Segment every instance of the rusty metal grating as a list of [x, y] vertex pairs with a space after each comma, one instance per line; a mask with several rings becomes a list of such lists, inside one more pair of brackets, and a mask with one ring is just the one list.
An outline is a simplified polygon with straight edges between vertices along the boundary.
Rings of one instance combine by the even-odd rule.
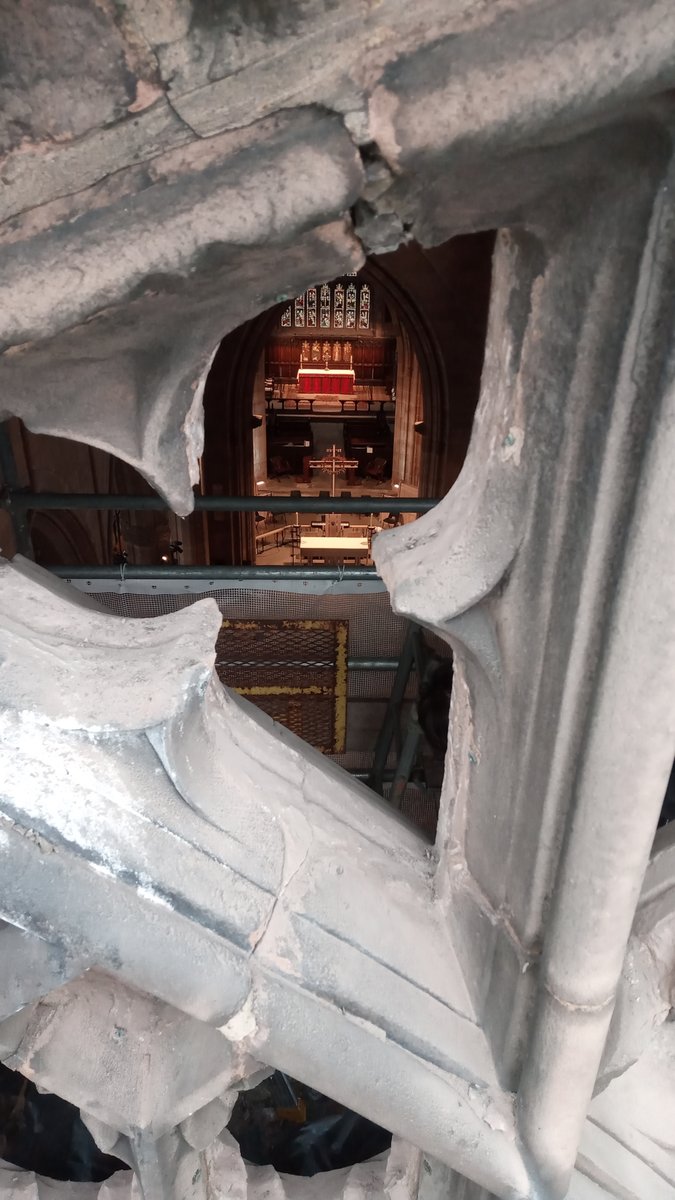
[[216, 670], [222, 682], [248, 698], [270, 716], [323, 752], [338, 753], [344, 750], [346, 737], [348, 625], [347, 621], [278, 619], [248, 620], [224, 618], [216, 644]]

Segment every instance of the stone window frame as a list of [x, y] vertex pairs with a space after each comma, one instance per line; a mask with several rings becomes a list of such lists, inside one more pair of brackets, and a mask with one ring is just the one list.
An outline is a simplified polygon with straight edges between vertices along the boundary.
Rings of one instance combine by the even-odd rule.
[[[380, 539], [377, 560], [396, 607], [451, 641], [458, 664], [444, 799], [435, 854], [352, 784], [213, 687], [209, 603], [131, 630], [97, 614], [28, 564], [3, 567], [4, 732], [15, 748], [2, 803], [3, 912], [14, 927], [0, 931], [15, 968], [2, 1025], [4, 1056], [68, 1091], [73, 1026], [59, 1042], [54, 1000], [93, 966], [135, 995], [221, 1031], [232, 1050], [215, 1094], [193, 1080], [195, 1107], [178, 1121], [184, 1094], [162, 1128], [151, 1106], [133, 1130], [98, 1097], [97, 1141], [124, 1136], [143, 1185], [175, 1194], [167, 1163], [183, 1161], [193, 1180], [223, 1112], [215, 1103], [264, 1063], [285, 1068], [388, 1126], [424, 1155], [396, 1141], [382, 1187], [418, 1195], [439, 1182], [468, 1196], [580, 1196], [604, 1177], [598, 1162], [578, 1153], [599, 1072], [628, 1071], [637, 1044], [624, 963], [630, 936], [657, 940], [673, 909], [672, 834], [662, 836], [645, 879], [674, 743], [670, 699], [674, 667], [672, 530], [672, 115], [670, 102], [648, 98], [667, 84], [656, 4], [565, 38], [563, 8], [553, 5], [559, 21], [537, 42], [546, 13], [514, 16], [509, 112], [492, 85], [505, 41], [497, 28], [463, 32], [465, 78], [446, 70], [458, 47], [445, 39], [402, 57], [369, 94], [370, 150], [362, 159], [340, 117], [294, 111], [254, 134], [261, 181], [250, 154], [225, 138], [181, 169], [194, 229], [210, 230], [227, 213], [227, 250], [176, 287], [138, 289], [153, 250], [123, 279], [116, 253], [125, 227], [112, 199], [93, 214], [90, 241], [66, 225], [53, 249], [46, 231], [24, 230], [21, 252], [6, 255], [15, 302], [5, 318], [2, 370], [12, 409], [32, 427], [106, 445], [143, 471], [179, 512], [188, 510], [198, 454], [201, 387], [217, 337], [270, 303], [268, 228], [242, 252], [236, 190], [263, 188], [287, 166], [291, 200], [277, 227], [279, 285], [294, 296], [315, 277], [335, 278], [413, 230], [427, 244], [476, 228], [500, 226], [482, 396], [465, 471], [435, 512]], [[260, 841], [252, 880], [236, 857], [246, 830], [227, 828], [221, 796], [249, 795], [252, 787], [274, 798], [248, 814]], [[168, 244], [180, 245], [180, 214], [170, 210], [174, 164], [156, 161], [155, 190], [133, 206], [138, 230], [159, 211]], [[344, 875], [364, 861], [380, 889], [356, 916], [345, 905]], [[312, 155], [319, 185], [310, 198], [293, 191], [299, 149]], [[384, 898], [396, 920], [384, 948], [366, 918]], [[667, 941], [649, 1009], [657, 1029], [672, 955]], [[104, 306], [96, 265], [102, 244], [111, 264]], [[114, 765], [119, 822], [112, 822], [104, 786]], [[540, 48], [538, 63], [515, 48], [523, 28]], [[77, 820], [64, 802], [72, 772], [81, 792]], [[139, 664], [137, 702], [122, 681], [130, 660]], [[91, 395], [111, 397], [102, 432]], [[456, 88], [464, 89], [463, 126], [453, 125]], [[646, 901], [662, 863], [657, 907]], [[81, 277], [72, 285], [67, 266], [77, 253]], [[36, 669], [57, 643], [52, 673]], [[232, 298], [214, 313], [226, 277]], [[629, 60], [611, 61], [616, 46], [629, 46]], [[141, 777], [148, 786], [142, 807], [134, 791]], [[374, 882], [361, 870], [353, 895]], [[185, 311], [196, 317], [186, 346]], [[230, 905], [220, 903], [227, 871]], [[51, 287], [40, 293], [47, 261]]]

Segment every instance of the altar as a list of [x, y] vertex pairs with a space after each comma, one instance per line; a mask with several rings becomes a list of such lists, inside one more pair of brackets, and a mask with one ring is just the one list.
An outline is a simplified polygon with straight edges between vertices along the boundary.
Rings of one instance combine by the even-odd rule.
[[368, 537], [351, 537], [303, 536], [300, 540], [301, 557], [303, 562], [311, 562], [317, 557], [328, 563], [339, 563], [347, 556], [359, 562], [368, 557], [370, 552], [369, 541]]
[[355, 373], [352, 368], [330, 368], [322, 369], [315, 367], [300, 367], [297, 374], [297, 380], [298, 394], [325, 394], [350, 395], [354, 393]]

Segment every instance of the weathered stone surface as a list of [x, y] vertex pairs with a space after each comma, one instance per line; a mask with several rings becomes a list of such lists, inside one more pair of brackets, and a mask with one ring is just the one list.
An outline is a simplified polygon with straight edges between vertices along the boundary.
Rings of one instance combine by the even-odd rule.
[[[489, 228], [502, 224], [531, 224], [534, 204], [553, 204], [571, 174], [592, 176], [594, 162], [576, 162], [574, 143], [592, 128], [618, 118], [623, 127], [614, 134], [617, 157], [623, 152], [628, 104], [671, 89], [675, 81], [675, 15], [667, 0], [636, 6], [625, 0], [605, 4], [591, 15], [582, 0], [567, 4], [517, 7], [506, 13], [495, 11], [491, 25], [424, 45], [387, 66], [369, 99], [369, 134], [397, 179], [381, 201], [384, 211], [396, 212], [403, 227], [424, 244], [438, 242], [458, 232]], [[608, 143], [602, 157], [608, 164], [614, 156]]]
[[[60, 214], [58, 229], [37, 231], [29, 240], [10, 241], [1, 252], [4, 343], [21, 342], [0, 358], [4, 412], [20, 415], [32, 430], [73, 436], [110, 450], [141, 470], [179, 512], [189, 512], [202, 444], [201, 390], [208, 365], [222, 336], [237, 324], [311, 282], [360, 265], [363, 253], [341, 216], [359, 192], [362, 166], [350, 141], [333, 118], [299, 113], [271, 122], [245, 139], [234, 135], [166, 156], [146, 173], [129, 181], [130, 195], [117, 178], [108, 197], [96, 196], [90, 211], [73, 225], [77, 207]], [[272, 255], [292, 291], [279, 294], [277, 280], [269, 275]]]
[[[91, 1117], [130, 1139], [142, 1135], [154, 1141], [189, 1119], [259, 1069], [260, 1065], [221, 1036], [217, 1030], [99, 972], [89, 971], [83, 977], [45, 995], [40, 1001], [0, 1024], [0, 1057], [6, 1064], [82, 1109]], [[206, 1144], [210, 1144], [227, 1123], [231, 1106], [221, 1106], [219, 1123]]]
[[613, 0], [590, 13], [580, 0], [568, 4], [492, 6], [490, 22], [421, 46], [385, 68], [371, 102], [371, 134], [392, 166], [403, 173], [414, 158], [419, 165], [451, 147], [458, 164], [486, 152], [499, 161], [500, 150], [543, 145], [562, 131], [564, 139], [591, 115], [595, 125], [637, 97], [665, 91], [675, 80], [671, 50], [675, 29], [675, 16], [665, 0], [635, 5], [627, 0]]
[[[106, 687], [111, 708], [104, 723], [84, 711], [74, 729], [51, 717], [13, 708], [14, 685], [3, 699], [2, 734], [10, 765], [2, 780], [0, 855], [14, 865], [2, 888], [2, 912], [9, 919], [59, 942], [195, 1018], [216, 1024], [241, 1053], [287, 1071], [444, 1158], [503, 1194], [527, 1195], [527, 1173], [514, 1135], [512, 1097], [494, 1086], [494, 1067], [473, 1012], [442, 911], [433, 904], [426, 846], [385, 804], [213, 680], [205, 693], [201, 675], [182, 684], [180, 709], [171, 715], [175, 686], [157, 681], [155, 722], [148, 735], [127, 733], [135, 707]], [[148, 1171], [164, 1172], [179, 1144], [137, 1149]], [[180, 614], [192, 622], [196, 659], [203, 639], [199, 608]], [[117, 638], [139, 624], [101, 615]], [[345, 1052], [369, 1071], [345, 1078], [341, 1069]], [[73, 617], [82, 610], [53, 593], [51, 603]], [[476, 1151], [486, 1137], [491, 1142], [487, 1170]], [[30, 1016], [18, 1014], [4, 1030], [10, 1037]], [[73, 895], [84, 885], [88, 904], [77, 906]], [[78, 650], [72, 647], [73, 670], [78, 671]], [[424, 1111], [424, 1133], [414, 1123]], [[206, 616], [216, 608], [204, 601]]]
[[636, 1194], [668, 1200], [675, 1192], [675, 1139], [670, 1118], [675, 1102], [675, 1024], [670, 1019], [657, 1027], [647, 1048], [635, 1064], [612, 1081], [602, 1093], [593, 1100], [583, 1132], [579, 1149], [579, 1160], [584, 1163], [585, 1173], [608, 1191], [632, 1185]]
[[0, 1023], [29, 1003], [39, 998], [56, 987], [80, 975], [89, 965], [86, 958], [71, 954], [61, 945], [48, 942], [3, 922], [0, 931], [0, 960], [5, 966], [0, 979]]
[[[392, 1194], [385, 1183], [387, 1165], [385, 1157], [344, 1169], [322, 1173], [310, 1178], [278, 1174], [270, 1167], [259, 1167], [244, 1163], [231, 1137], [226, 1134], [202, 1157], [197, 1180], [180, 1180], [181, 1186], [173, 1189], [175, 1195], [182, 1197], [203, 1195], [216, 1196], [226, 1194], [237, 1200], [383, 1200], [389, 1196], [394, 1200], [415, 1200], [415, 1192]], [[90, 1184], [48, 1180], [0, 1161], [0, 1197], [5, 1200], [136, 1200], [142, 1194], [136, 1178], [129, 1173], [120, 1171], [102, 1184]]]
[[[156, 156], [188, 143], [195, 144], [193, 135], [162, 97], [146, 111], [138, 113], [125, 122], [115, 123], [74, 141], [23, 145], [6, 155], [0, 168], [4, 185], [0, 195], [0, 243], [21, 237], [24, 230], [35, 227], [48, 228], [73, 210], [74, 197], [78, 195], [85, 212], [93, 205], [104, 203], [105, 197], [113, 192], [118, 181], [114, 177], [119, 171], [128, 187], [137, 179], [130, 168], [142, 162], [144, 171], [151, 171], [151, 163]], [[83, 189], [92, 189], [88, 194], [82, 196]]]
[[126, 36], [116, 19], [114, 5], [90, 5], [84, 0], [55, 0], [46, 8], [34, 0], [19, 4], [2, 4], [2, 16], [4, 49], [0, 90], [0, 154], [30, 141], [60, 143], [70, 141], [100, 126], [107, 126], [127, 116], [143, 88], [158, 90], [157, 63], [138, 39]]
[[[543, 8], [502, 2], [470, 7], [427, 0], [413, 7], [391, 0], [373, 6], [365, 0], [343, 2], [337, 19], [321, 0], [309, 3], [211, 6], [138, 1], [81, 15], [85, 6], [51, 5], [47, 28], [30, 5], [12, 11], [12, 71], [5, 84], [7, 119], [19, 148], [5, 159], [3, 174], [10, 212], [18, 212], [98, 180], [140, 159], [148, 159], [177, 142], [248, 125], [270, 113], [314, 103], [341, 113], [357, 141], [378, 142], [391, 163], [402, 165], [408, 151], [435, 151], [451, 142], [481, 153], [503, 135], [541, 142], [544, 128], [568, 128], [573, 120], [594, 120], [638, 95], [648, 95], [672, 85], [673, 16], [666, 0], [636, 5], [616, 0], [591, 14], [580, 4], [549, 4]], [[95, 40], [96, 54], [80, 52]], [[38, 183], [31, 197], [28, 180]]]
[[[484, 390], [472, 451], [456, 488], [434, 515], [378, 543], [380, 563], [400, 607], [456, 643], [455, 717], [434, 875], [421, 843], [357, 788], [207, 682], [209, 616], [186, 618], [174, 672], [161, 666], [151, 628], [122, 645], [93, 630], [103, 651], [81, 651], [72, 627], [92, 633], [91, 616], [40, 589], [8, 618], [2, 798], [3, 915], [49, 942], [49, 951], [12, 932], [7, 939], [26, 975], [5, 1003], [24, 1003], [77, 963], [95, 963], [197, 1021], [216, 1024], [239, 1049], [289, 1070], [414, 1141], [477, 1182], [440, 1170], [442, 1194], [586, 1200], [623, 1191], [662, 1200], [673, 1192], [673, 1139], [657, 1106], [672, 1093], [672, 1023], [663, 1019], [672, 965], [672, 902], [660, 894], [642, 908], [623, 959], [673, 749], [672, 402], [673, 354], [672, 101], [675, 15], [666, 0], [493, 4], [363, 2], [213, 5], [138, 2], [93, 10], [56, 4], [42, 31], [33, 5], [12, 6], [15, 80], [7, 104], [3, 250], [3, 404], [35, 427], [114, 449], [187, 512], [201, 442], [199, 385], [222, 333], [278, 301], [362, 261], [362, 244], [384, 249], [412, 236], [431, 243], [463, 230], [511, 224], [499, 238]], [[149, 1191], [205, 1196], [199, 1122], [152, 1137], [131, 1135], [128, 1152]], [[392, 1161], [385, 1188], [424, 1193], [426, 1171]], [[113, 677], [113, 661], [140, 663], [136, 689]], [[227, 1184], [244, 1196], [250, 1180], [236, 1157]], [[601, 1085], [586, 1117], [616, 996]], [[673, 870], [657, 849], [652, 865], [671, 887]], [[102, 665], [98, 696], [91, 681], [97, 653]], [[51, 114], [38, 73], [58, 99]], [[636, 1123], [636, 1110], [649, 1112], [650, 1132]], [[96, 56], [76, 51], [95, 36]], [[157, 696], [144, 685], [157, 670]]]
[[625, 960], [596, 1090], [601, 1092], [613, 1078], [622, 1074], [639, 1059], [659, 1035], [660, 1026], [670, 1019], [675, 999], [673, 984], [675, 968], [675, 824], [671, 823], [657, 834], [650, 864], [645, 877]]
[[[467, 979], [477, 982], [476, 1002], [503, 1070], [514, 1053], [521, 1130], [553, 1195], [565, 1194], [599, 1066], [638, 897], [672, 761], [675, 727], [666, 714], [675, 685], [675, 582], [669, 552], [675, 498], [670, 478], [672, 391], [674, 308], [669, 142], [661, 130], [644, 127], [639, 144], [635, 131], [623, 130], [623, 150], [640, 164], [628, 203], [616, 136], [602, 172], [600, 139], [590, 175], [572, 176], [571, 192], [530, 211], [531, 231], [503, 232], [498, 239], [482, 400], [465, 469], [446, 500], [416, 524], [378, 538], [374, 555], [397, 609], [444, 633], [459, 653], [452, 745], [439, 838], [442, 861], [437, 884], [447, 890], [449, 919], [458, 919]], [[520, 1075], [523, 1030], [529, 1029], [529, 1049]], [[583, 212], [575, 204], [575, 188], [583, 197]]]
[[[63, 729], [120, 731], [150, 728], [183, 708], [186, 693], [203, 691], [210, 677], [215, 659], [213, 645], [221, 620], [214, 601], [206, 600], [182, 612], [177, 623], [173, 617], [138, 621], [109, 617], [90, 601], [24, 560], [21, 566], [0, 563], [0, 643], [3, 665], [1, 692], [4, 705], [27, 720], [44, 719]], [[40, 668], [48, 654], [52, 669], [46, 674]]]
[[225, 247], [249, 247], [282, 240], [337, 218], [357, 198], [362, 176], [360, 159], [337, 119], [310, 111], [278, 118], [249, 130], [247, 138], [231, 135], [177, 150], [152, 161], [144, 172], [133, 168], [126, 189], [122, 178], [93, 197], [71, 197], [69, 213], [63, 213], [57, 229], [52, 221], [47, 233], [33, 232], [28, 221], [29, 237], [18, 240], [16, 228], [2, 252], [3, 279], [0, 343], [4, 348], [52, 335], [100, 311], [121, 304], [151, 288], [155, 292], [187, 286], [193, 274], [203, 275], [223, 261]]

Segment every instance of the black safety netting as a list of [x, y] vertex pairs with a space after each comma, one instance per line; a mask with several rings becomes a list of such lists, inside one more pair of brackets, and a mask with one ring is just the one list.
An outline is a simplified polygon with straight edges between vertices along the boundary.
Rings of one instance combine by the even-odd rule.
[[[387, 1150], [392, 1134], [325, 1096], [277, 1071], [252, 1089], [239, 1094], [228, 1128], [239, 1144], [244, 1160], [255, 1165], [270, 1165], [282, 1173], [306, 1176], [363, 1162]], [[99, 1150], [75, 1106], [53, 1094], [38, 1090], [34, 1083], [0, 1063], [0, 1159], [49, 1179], [99, 1183], [119, 1170], [129, 1170], [126, 1163]]]

